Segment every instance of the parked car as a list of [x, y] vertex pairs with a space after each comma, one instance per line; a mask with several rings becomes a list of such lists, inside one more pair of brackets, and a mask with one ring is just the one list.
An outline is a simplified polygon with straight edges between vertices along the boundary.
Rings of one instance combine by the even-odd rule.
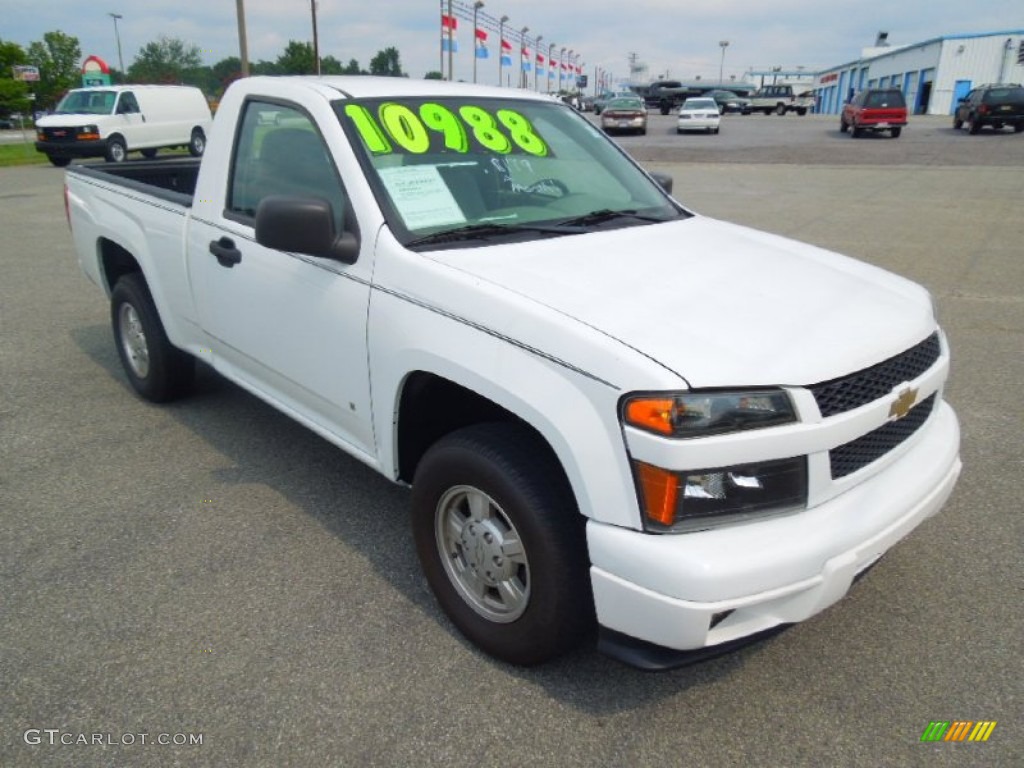
[[751, 100], [747, 98], [739, 96], [732, 91], [724, 90], [712, 90], [703, 94], [704, 97], [711, 98], [718, 104], [720, 113], [724, 114], [729, 113], [739, 113], [748, 116], [751, 112]]
[[15, 128], [15, 123], [12, 119], [8, 118], [0, 118], [0, 129], [5, 130], [10, 130]]
[[612, 99], [606, 105], [601, 115], [601, 127], [607, 133], [628, 131], [638, 133], [642, 135], [647, 133], [647, 110], [643, 100], [637, 96], [631, 96]]
[[986, 124], [996, 130], [1000, 130], [1005, 126], [1012, 126], [1016, 133], [1024, 131], [1024, 88], [1019, 84], [982, 85], [974, 89], [963, 99], [959, 101], [954, 117], [953, 128], [959, 129], [966, 125], [970, 134], [977, 134]]
[[857, 138], [869, 131], [889, 131], [892, 138], [898, 138], [907, 122], [907, 112], [906, 103], [901, 90], [894, 88], [886, 89], [866, 89], [855, 95], [851, 101], [844, 105], [840, 120], [840, 132], [845, 133], [849, 130], [853, 138]]
[[598, 116], [605, 108], [609, 101], [617, 98], [634, 97], [638, 97], [638, 95], [630, 91], [605, 91], [593, 100], [593, 110]]
[[719, 133], [721, 117], [718, 105], [714, 99], [705, 97], [694, 97], [686, 99], [680, 109], [677, 126], [677, 133], [682, 133], [686, 131], [699, 130], [715, 134]]

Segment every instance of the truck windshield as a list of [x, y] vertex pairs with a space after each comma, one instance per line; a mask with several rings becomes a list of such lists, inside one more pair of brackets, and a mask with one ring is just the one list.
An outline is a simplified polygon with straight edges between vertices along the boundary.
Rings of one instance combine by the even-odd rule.
[[116, 99], [116, 92], [107, 90], [79, 90], [69, 92], [56, 108], [56, 114], [88, 114], [105, 115], [111, 113]]
[[595, 229], [648, 225], [689, 215], [589, 122], [570, 109], [553, 101], [517, 99], [408, 98], [384, 100], [350, 100], [335, 102], [336, 111], [359, 156], [388, 221], [399, 240], [411, 247], [441, 247], [478, 238], [490, 243], [503, 237], [528, 238], [577, 234]]

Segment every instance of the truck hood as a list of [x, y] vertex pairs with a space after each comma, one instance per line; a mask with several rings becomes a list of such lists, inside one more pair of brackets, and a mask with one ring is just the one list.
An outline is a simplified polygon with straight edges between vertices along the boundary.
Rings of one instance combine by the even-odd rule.
[[901, 352], [933, 332], [935, 324], [930, 298], [922, 287], [878, 268], [812, 246], [698, 215], [681, 221], [548, 239], [531, 243], [431, 252], [428, 257], [572, 318], [650, 358], [685, 379], [692, 387], [804, 385], [825, 381], [868, 366]]

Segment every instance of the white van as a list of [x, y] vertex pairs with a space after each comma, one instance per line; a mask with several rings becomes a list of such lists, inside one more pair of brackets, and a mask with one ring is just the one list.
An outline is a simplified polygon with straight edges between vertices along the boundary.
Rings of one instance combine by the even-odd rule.
[[187, 147], [193, 156], [202, 156], [212, 118], [208, 104], [200, 89], [188, 86], [142, 85], [121, 85], [75, 89], [68, 92], [52, 113], [36, 122], [37, 134], [36, 149], [46, 154], [51, 163], [63, 168], [75, 157], [105, 157], [108, 161], [122, 162], [129, 151], [140, 150], [145, 157], [154, 157], [160, 147]]

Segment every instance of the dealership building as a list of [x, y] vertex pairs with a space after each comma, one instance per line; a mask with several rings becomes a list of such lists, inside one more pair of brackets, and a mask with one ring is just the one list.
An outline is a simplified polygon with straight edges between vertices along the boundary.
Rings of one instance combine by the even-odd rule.
[[817, 73], [812, 87], [817, 97], [819, 113], [837, 114], [852, 94], [865, 88], [885, 87], [898, 88], [904, 93], [909, 110], [914, 114], [951, 115], [958, 101], [975, 86], [987, 83], [1024, 83], [1024, 30], [1018, 29], [992, 33], [949, 35], [906, 46], [887, 45], [887, 33], [880, 33], [875, 46], [864, 50], [859, 59]]

